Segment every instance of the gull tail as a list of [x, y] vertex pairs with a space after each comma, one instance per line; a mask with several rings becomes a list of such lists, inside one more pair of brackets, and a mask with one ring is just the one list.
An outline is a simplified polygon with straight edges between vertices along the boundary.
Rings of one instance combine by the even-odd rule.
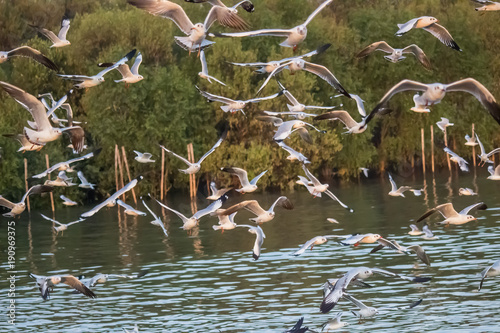
[[201, 44], [193, 44], [189, 39], [189, 37], [181, 37], [175, 36], [177, 37], [174, 37], [177, 44], [184, 49], [188, 51], [197, 51], [198, 49], [203, 50], [211, 46], [211, 44], [212, 44], [216, 43], [211, 41], [205, 40], [203, 40]]

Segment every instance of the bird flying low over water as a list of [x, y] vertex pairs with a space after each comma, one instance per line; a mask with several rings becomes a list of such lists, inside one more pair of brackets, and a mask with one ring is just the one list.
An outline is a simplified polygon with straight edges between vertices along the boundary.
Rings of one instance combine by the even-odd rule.
[[116, 202], [117, 204], [125, 209], [124, 213], [131, 216], [146, 216], [147, 214], [138, 210], [135, 209], [121, 200], [119, 198]]
[[480, 291], [483, 285], [483, 283], [486, 277], [489, 277], [496, 276], [500, 275], [500, 260], [498, 260], [490, 266], [485, 269], [481, 272], [481, 281], [479, 286], [478, 291]]
[[468, 172], [469, 170], [467, 164], [468, 166], [468, 162], [457, 154], [447, 147], [446, 146], [443, 150], [448, 154], [451, 156], [450, 159], [452, 161], [458, 164], [462, 172]]
[[248, 228], [248, 232], [256, 235], [256, 237], [253, 249], [253, 253], [252, 255], [255, 260], [258, 260], [260, 256], [263, 243], [265, 237], [266, 237], [263, 231], [260, 226], [256, 226], [244, 225], [240, 224], [235, 227], [244, 227]]
[[232, 187], [225, 188], [221, 189], [217, 189], [216, 184], [216, 183], [212, 181], [210, 184], [210, 187], [211, 195], [206, 198], [206, 199], [211, 200], [216, 200], [226, 193], [232, 189]]
[[282, 141], [278, 141], [277, 144], [283, 149], [290, 154], [286, 157], [287, 159], [292, 161], [296, 160], [304, 164], [307, 164], [312, 163], [301, 153], [296, 151], [292, 148], [288, 146]]
[[413, 54], [417, 59], [425, 68], [429, 70], [431, 69], [431, 65], [429, 60], [421, 48], [414, 44], [413, 44], [401, 49], [396, 49], [391, 47], [387, 42], [383, 41], [379, 41], [371, 44], [359, 52], [355, 57], [360, 58], [365, 57], [375, 51], [382, 51], [391, 55], [384, 56], [385, 59], [394, 63], [396, 63], [406, 58], [403, 54]]
[[243, 169], [235, 167], [226, 167], [221, 169], [222, 171], [227, 172], [233, 175], [237, 176], [240, 181], [242, 187], [239, 189], [234, 190], [243, 194], [254, 192], [257, 188], [256, 184], [258, 181], [268, 170], [262, 172], [250, 181], [249, 182], [247, 171]]
[[489, 174], [490, 172], [490, 176], [487, 177], [487, 179], [494, 180], [500, 180], [500, 163], [495, 169], [493, 166], [489, 166], [488, 169]]
[[90, 153], [83, 156], [72, 159], [64, 162], [60, 162], [56, 164], [55, 164], [43, 172], [39, 174], [32, 176], [34, 178], [41, 178], [46, 177], [46, 176], [54, 171], [61, 171], [72, 172], [74, 171], [71, 167], [70, 165], [79, 161], [85, 160], [93, 157], [98, 155], [101, 151], [101, 149], [97, 149], [96, 151]]
[[443, 224], [451, 224], [458, 225], [466, 223], [477, 219], [473, 216], [468, 214], [472, 209], [485, 210], [487, 209], [487, 205], [482, 202], [468, 206], [459, 212], [455, 210], [452, 203], [448, 203], [440, 205], [428, 211], [421, 216], [416, 222], [419, 222], [436, 212], [438, 212], [446, 219], [439, 223]]
[[92, 298], [98, 297], [86, 286], [82, 282], [72, 275], [58, 275], [49, 277], [36, 275], [31, 273], [30, 276], [31, 278], [35, 279], [41, 293], [42, 299], [46, 300], [50, 299], [50, 291], [52, 291], [53, 287], [60, 283], [64, 283], [82, 293], [86, 296]]
[[85, 219], [81, 219], [81, 218], [75, 221], [64, 224], [54, 219], [48, 217], [43, 214], [40, 214], [44, 219], [52, 222], [58, 225], [53, 228], [58, 232], [60, 232], [68, 229], [69, 226], [77, 223], [85, 221]]
[[390, 173], [388, 173], [390, 184], [391, 182], [391, 190], [388, 194], [391, 196], [398, 196], [405, 197], [404, 194], [405, 191], [411, 190], [411, 187], [407, 186], [402, 186], [398, 188]]
[[476, 140], [480, 147], [480, 155], [478, 155], [479, 159], [480, 159], [479, 166], [483, 165], [487, 163], [493, 163], [493, 161], [489, 159], [489, 157], [495, 154], [500, 153], [500, 148], [493, 149], [493, 150], [488, 153], [486, 153], [485, 149], [476, 132], [475, 137], [476, 135]]
[[78, 203], [70, 199], [63, 195], [60, 195], [60, 197], [63, 201], [63, 205], [68, 206], [74, 206], [78, 205]]
[[250, 220], [258, 224], [271, 221], [275, 216], [274, 207], [278, 206], [282, 207], [288, 210], [292, 210], [294, 207], [290, 200], [285, 196], [280, 196], [271, 206], [267, 211], [262, 208], [259, 203], [255, 200], [247, 200], [234, 205], [222, 211], [218, 212], [218, 215], [230, 215], [239, 210], [244, 208], [256, 215], [258, 217], [250, 218]]
[[20, 202], [14, 203], [6, 199], [0, 195], [0, 206], [6, 207], [11, 211], [2, 215], [8, 217], [14, 217], [21, 214], [25, 209], [26, 206], [25, 201], [28, 196], [35, 194], [39, 194], [53, 191], [54, 187], [46, 185], [35, 185], [30, 188], [23, 196]]
[[328, 236], [317, 236], [309, 240], [305, 243], [302, 245], [300, 249], [293, 253], [294, 256], [298, 256], [304, 253], [308, 248], [312, 250], [315, 245], [320, 245], [325, 243], [330, 239], [339, 237], [337, 236], [332, 236], [326, 235]]
[[47, 29], [31, 25], [30, 26], [34, 28], [39, 32], [52, 41], [53, 45], [50, 46], [50, 48], [55, 47], [62, 47], [67, 46], [71, 44], [69, 40], [67, 40], [67, 33], [70, 27], [70, 21], [67, 17], [63, 17], [61, 23], [61, 28], [57, 35], [53, 32]]
[[48, 68], [55, 71], [59, 70], [56, 64], [53, 63], [50, 59], [45, 56], [39, 51], [35, 49], [28, 46], [22, 46], [9, 51], [0, 51], [0, 63], [6, 62], [8, 60], [13, 57], [25, 57], [30, 58], [34, 60]]
[[374, 253], [386, 247], [387, 247], [400, 253], [408, 254], [412, 252], [415, 252], [418, 258], [427, 265], [430, 266], [430, 260], [424, 249], [419, 245], [414, 245], [406, 247], [402, 246], [395, 241], [391, 241], [384, 238], [380, 238], [376, 241], [380, 244], [370, 251], [370, 253]]

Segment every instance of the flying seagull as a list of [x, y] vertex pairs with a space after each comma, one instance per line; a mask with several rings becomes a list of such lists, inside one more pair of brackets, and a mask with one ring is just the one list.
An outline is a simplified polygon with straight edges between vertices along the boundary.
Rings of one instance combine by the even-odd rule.
[[444, 132], [446, 128], [447, 127], [455, 125], [453, 124], [455, 123], [450, 123], [449, 119], [442, 117], [441, 116], [441, 121], [437, 122], [436, 125]]
[[479, 144], [476, 142], [476, 138], [475, 136], [471, 137], [467, 134], [465, 136], [466, 141], [465, 145], [468, 146], [476, 146]]
[[221, 189], [217, 189], [216, 184], [216, 183], [212, 181], [210, 184], [211, 195], [206, 198], [206, 199], [211, 200], [216, 200], [232, 189], [232, 187], [225, 188]]
[[221, 215], [225, 212], [223, 211], [225, 210], [219, 209], [214, 212], [211, 215], [215, 214], [218, 218], [219, 220], [218, 225], [213, 225], [212, 228], [216, 231], [221, 229], [222, 233], [226, 230], [231, 230], [237, 227], [237, 225], [234, 221], [234, 217], [238, 212], [237, 211], [229, 215]]
[[134, 152], [136, 155], [135, 160], [139, 162], [140, 163], [153, 163], [156, 161], [151, 159], [152, 158], [152, 154], [150, 153], [144, 152], [146, 153], [142, 153], [138, 151], [134, 150]]
[[365, 244], [369, 244], [377, 242], [382, 237], [378, 234], [369, 233], [365, 234], [354, 234], [346, 236], [336, 236], [339, 237], [344, 237], [345, 239], [338, 242], [342, 245], [347, 246], [353, 245], [355, 247], [356, 247], [363, 243]]
[[493, 150], [488, 153], [486, 153], [485, 149], [478, 136], [476, 132], [475, 137], [476, 135], [476, 140], [480, 147], [481, 152], [478, 156], [480, 160], [479, 166], [480, 164], [480, 167], [482, 162], [482, 166], [483, 165], [487, 163], [492, 163], [494, 162], [490, 160], [489, 157], [497, 153], [500, 153], [500, 148], [497, 148]]
[[28, 46], [22, 46], [9, 51], [0, 51], [0, 63], [6, 62], [8, 60], [13, 57], [25, 57], [30, 58], [34, 60], [48, 68], [55, 71], [59, 70], [57, 66], [50, 59], [45, 56], [39, 51], [35, 49]]
[[500, 3], [498, 2], [491, 1], [487, 0], [471, 0], [479, 4], [481, 4], [484, 6], [480, 7], [474, 9], [477, 11], [499, 11], [500, 9]]
[[336, 330], [345, 326], [349, 324], [346, 322], [342, 322], [341, 319], [343, 312], [339, 312], [336, 316], [332, 318], [327, 320], [326, 322], [322, 324], [322, 331], [330, 332], [330, 330]]
[[59, 226], [53, 228], [58, 232], [60, 232], [68, 229], [69, 226], [84, 221], [84, 219], [81, 219], [81, 218], [75, 221], [67, 223], [67, 224], [60, 223], [60, 222], [55, 220], [48, 217], [43, 214], [40, 214], [44, 219], [52, 222], [58, 225]]
[[438, 21], [436, 18], [428, 16], [423, 16], [418, 18], [413, 19], [403, 24], [398, 24], [399, 29], [396, 33], [396, 36], [401, 36], [409, 31], [414, 28], [421, 28], [432, 34], [435, 37], [439, 39], [442, 43], [451, 48], [458, 51], [462, 51], [453, 39], [450, 33], [442, 26], [437, 23]]
[[447, 147], [446, 146], [443, 150], [448, 154], [451, 156], [450, 159], [452, 161], [458, 164], [460, 168], [463, 172], [467, 172], [469, 171], [468, 166], [467, 167], [468, 162], [457, 154]]
[[348, 131], [343, 133], [352, 134], [356, 134], [363, 133], [367, 128], [365, 118], [360, 122], [355, 121], [352, 117], [347, 111], [341, 110], [337, 110], [335, 111], [330, 111], [315, 117], [314, 116], [314, 120], [323, 120], [328, 119], [341, 121], [345, 126]]
[[78, 205], [77, 202], [74, 201], [70, 199], [63, 195], [60, 195], [60, 197], [63, 201], [63, 205], [68, 206], [74, 206]]
[[405, 197], [403, 193], [408, 190], [411, 190], [411, 187], [407, 186], [402, 186], [398, 188], [390, 173], [388, 173], [389, 178], [391, 185], [391, 190], [388, 194], [391, 196], [398, 196]]
[[422, 234], [423, 232], [419, 230], [418, 226], [414, 224], [410, 224], [411, 231], [408, 232], [409, 235], [413, 236], [417, 236]]
[[396, 49], [391, 47], [387, 42], [383, 41], [379, 41], [371, 44], [359, 52], [355, 57], [360, 58], [365, 57], [375, 51], [380, 51], [391, 54], [384, 57], [385, 59], [394, 63], [396, 63], [406, 58], [403, 54], [413, 54], [417, 59], [425, 68], [429, 70], [431, 69], [431, 65], [429, 60], [422, 49], [416, 45], [413, 44], [401, 49]]
[[71, 44], [67, 39], [67, 33], [70, 27], [70, 21], [67, 17], [63, 17], [61, 23], [61, 28], [57, 36], [53, 31], [32, 25], [29, 25], [34, 28], [39, 32], [52, 41], [53, 45], [50, 46], [50, 48], [55, 47], [62, 47], [67, 46]]
[[261, 252], [261, 248], [265, 237], [266, 237], [263, 231], [260, 226], [241, 225], [237, 225], [237, 227], [245, 227], [249, 229], [248, 232], [249, 232], [256, 235], [256, 238], [253, 249], [253, 254], [252, 254], [254, 259], [257, 260], [259, 259]]
[[495, 169], [493, 166], [489, 166], [488, 169], [490, 176], [487, 177], [487, 179], [494, 180], [500, 180], [500, 163]]
[[490, 277], [500, 275], [500, 260], [497, 260], [494, 264], [488, 267], [481, 272], [481, 281], [479, 286], [478, 291], [480, 291], [483, 285], [484, 280], [486, 277]]
[[51, 180], [47, 179], [44, 183], [44, 185], [48, 185], [62, 187], [68, 187], [72, 186], [77, 185], [76, 183], [72, 183], [73, 178], [70, 178], [67, 176], [65, 171], [59, 171], [59, 172], [55, 180]]
[[148, 207], [144, 201], [143, 199], [142, 202], [143, 204], [153, 217], [155, 219], [149, 223], [156, 225], [162, 228], [163, 231], [166, 237], [168, 234], [164, 224], [158, 216]]
[[302, 254], [308, 249], [312, 250], [315, 245], [320, 245], [326, 243], [329, 239], [338, 237], [336, 236], [316, 236], [309, 240], [305, 243], [302, 245], [300, 249], [293, 253], [294, 256], [298, 256]]
[[133, 65], [131, 69], [126, 62], [124, 62], [115, 67], [115, 63], [101, 63], [97, 65], [100, 67], [104, 67], [108, 68], [114, 66], [114, 69], [118, 70], [122, 76], [122, 79], [118, 80], [113, 80], [118, 83], [121, 82], [128, 84], [137, 83], [145, 78], [138, 72], [140, 64], [142, 63], [142, 55], [139, 51]]
[[30, 188], [23, 196], [20, 202], [14, 203], [6, 199], [0, 195], [0, 206], [6, 207], [11, 211], [2, 215], [8, 217], [14, 217], [21, 214], [25, 209], [25, 201], [28, 196], [35, 194], [39, 194], [49, 192], [51, 192], [54, 188], [53, 186], [41, 185], [35, 185]]
[[463, 195], [468, 196], [477, 195], [477, 193], [475, 193], [472, 189], [468, 188], [460, 188], [459, 191], [459, 195], [461, 196]]
[[434, 240], [439, 238], [439, 237], [434, 235], [432, 231], [426, 223], [421, 230], [425, 233], [424, 234], [421, 238], [427, 240]]
[[275, 216], [274, 207], [279, 206], [289, 210], [293, 209], [294, 207], [290, 200], [285, 196], [280, 196], [271, 206], [267, 211], [263, 209], [257, 201], [258, 200], [249, 200], [243, 201], [228, 208], [222, 211], [218, 212], [218, 215], [230, 215], [244, 208], [256, 215], [257, 217], [249, 219], [257, 224], [261, 224], [273, 220]]
[[206, 79], [211, 83], [213, 82], [210, 80], [213, 80], [218, 83], [224, 86], [226, 86], [226, 84], [212, 76], [211, 77], [208, 73], [208, 68], [205, 55], [205, 52], [202, 50], [200, 53], [200, 60], [202, 67], [202, 71], [198, 73], [198, 77], [199, 76], [204, 79]]
[[25, 153], [27, 151], [39, 151], [45, 146], [43, 145], [39, 145], [31, 143], [24, 134], [3, 134], [4, 137], [8, 137], [17, 140], [21, 145], [21, 147], [16, 151], [19, 152]]
[[[253, 3], [249, 0], [244, 0], [237, 3], [237, 4], [232, 7], [229, 8], [234, 11], [240, 6], [246, 11], [250, 13], [254, 11], [254, 7]], [[217, 6], [226, 7], [222, 2], [221, 0], [185, 0], [186, 2], [195, 3], [203, 3], [207, 2], [211, 4], [213, 6]]]
[[119, 198], [116, 202], [116, 203], [124, 208], [126, 208], [125, 209], [124, 213], [128, 215], [135, 216], [146, 216], [147, 214], [138, 210], [135, 209], [121, 200]]
[[359, 170], [359, 171], [363, 173], [366, 178], [370, 177], [369, 176], [369, 169], [367, 168], [361, 167], [357, 169]]
[[94, 188], [95, 184], [93, 184], [89, 183], [83, 174], [83, 172], [78, 170], [77, 175], [80, 180], [81, 184], [77, 185], [81, 188], [94, 190]]
[[60, 162], [52, 166], [43, 172], [39, 174], [33, 176], [33, 178], [41, 178], [46, 177], [46, 176], [54, 171], [61, 171], [72, 172], [75, 170], [71, 168], [71, 164], [84, 160], [89, 159], [93, 157], [98, 155], [100, 153], [101, 149], [97, 149], [96, 151], [90, 153], [83, 156], [72, 159], [64, 162]]
[[96, 298], [96, 295], [86, 286], [82, 282], [72, 275], [59, 275], [47, 277], [43, 276], [36, 275], [31, 273], [30, 276], [31, 278], [35, 279], [41, 293], [42, 299], [46, 300], [50, 299], [50, 291], [52, 291], [53, 287], [62, 282], [82, 293], [86, 296], [92, 298]]
[[221, 169], [222, 171], [227, 172], [233, 175], [237, 176], [240, 181], [242, 187], [239, 189], [234, 189], [238, 192], [243, 193], [241, 194], [254, 192], [257, 188], [256, 184], [258, 181], [268, 170], [262, 172], [250, 181], [248, 179], [248, 175], [246, 170], [240, 168], [234, 167], [226, 167]]
[[273, 136], [273, 140], [278, 143], [288, 138], [293, 132], [298, 132], [301, 138], [307, 143], [312, 144], [313, 142], [307, 130], [306, 126], [310, 127], [320, 133], [325, 133], [325, 131], [320, 130], [314, 126], [302, 120], [294, 120], [284, 121], [280, 118], [266, 115], [267, 116], [257, 116], [256, 118], [262, 121], [271, 122], [274, 126], [278, 127]]
[[467, 214], [473, 209], [484, 210], [488, 207], [482, 202], [468, 206], [459, 212], [455, 210], [452, 203], [448, 203], [440, 205], [428, 211], [418, 218], [419, 219], [415, 222], [419, 222], [436, 212], [438, 212], [446, 219], [439, 223], [444, 224], [451, 224], [458, 225], [466, 223], [477, 219], [473, 216]]
[[301, 153], [296, 151], [292, 148], [288, 146], [282, 141], [278, 141], [277, 144], [283, 149], [290, 154], [286, 157], [287, 159], [292, 161], [296, 160], [304, 164], [307, 164], [312, 163]]
[[395, 240], [391, 241], [381, 237], [376, 241], [380, 244], [370, 251], [370, 253], [374, 253], [386, 247], [387, 247], [400, 253], [408, 254], [412, 252], [415, 252], [418, 258], [427, 265], [431, 267], [430, 260], [425, 251], [420, 245], [414, 245], [406, 247], [399, 245]]

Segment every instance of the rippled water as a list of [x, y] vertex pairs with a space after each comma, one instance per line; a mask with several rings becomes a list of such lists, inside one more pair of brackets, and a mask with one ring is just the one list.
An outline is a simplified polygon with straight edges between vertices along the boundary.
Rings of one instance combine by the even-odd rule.
[[[278, 208], [276, 219], [262, 226], [266, 236], [261, 257], [255, 262], [251, 255], [254, 237], [246, 228], [217, 232], [211, 229], [218, 220], [207, 217], [203, 218], [198, 232], [191, 236], [179, 228], [182, 222], [168, 212], [163, 219], [168, 226], [169, 237], [165, 237], [159, 228], [150, 224], [151, 217], [126, 217], [117, 213], [117, 208], [105, 209], [86, 221], [73, 226], [57, 236], [51, 231], [51, 223], [40, 218], [39, 212], [24, 213], [16, 222], [17, 240], [16, 327], [7, 325], [4, 316], [0, 324], [0, 331], [39, 332], [118, 332], [137, 323], [142, 332], [280, 332], [291, 327], [303, 315], [308, 327], [320, 330], [321, 324], [337, 311], [345, 311], [346, 330], [363, 332], [374, 330], [386, 332], [433, 331], [500, 332], [500, 301], [498, 297], [500, 277], [487, 279], [481, 292], [477, 292], [480, 270], [500, 258], [500, 244], [497, 240], [500, 226], [500, 182], [486, 180], [487, 172], [479, 168], [476, 174], [453, 174], [450, 179], [447, 172], [433, 178], [395, 178], [399, 185], [426, 185], [426, 194], [418, 198], [408, 192], [405, 198], [388, 197], [390, 186], [386, 178], [360, 179], [359, 183], [333, 187], [333, 192], [356, 210], [350, 214], [328, 198], [313, 198], [301, 189], [294, 193], [285, 193], [294, 202], [295, 210], [287, 211]], [[387, 310], [370, 319], [360, 322], [348, 311], [355, 308], [343, 299], [330, 314], [321, 314], [318, 309], [322, 300], [321, 286], [327, 278], [341, 277], [348, 269], [358, 266], [376, 267], [407, 275], [432, 276], [431, 283], [417, 284], [378, 275], [366, 279], [374, 287], [366, 290], [351, 285], [350, 292], [371, 307], [404, 306], [423, 297], [423, 304], [411, 310]], [[298, 257], [290, 255], [304, 242], [317, 235], [356, 233], [378, 233], [404, 244], [422, 244], [431, 258], [432, 268], [423, 264], [414, 257], [385, 250], [369, 255], [374, 245], [363, 244], [356, 248], [339, 246], [333, 239]], [[141, 279], [116, 279], [92, 288], [99, 298], [93, 300], [73, 293], [67, 286], [56, 286], [49, 301], [43, 301], [35, 284], [28, 276], [29, 272], [43, 275], [66, 274], [92, 276], [97, 273], [131, 274], [149, 268], [149, 273]], [[458, 210], [479, 201], [485, 201], [490, 209], [473, 213], [480, 219], [465, 225], [445, 227], [433, 224], [443, 219], [437, 216], [430, 218], [432, 228], [439, 239], [429, 241], [407, 235], [409, 223], [430, 208], [442, 203], [453, 202]], [[74, 220], [89, 207], [59, 208], [54, 216], [63, 223]], [[168, 204], [188, 215], [191, 207], [184, 194], [169, 198]], [[280, 193], [244, 195], [243, 199], [256, 198], [266, 209]], [[2, 217], [2, 271], [6, 272], [6, 219]], [[480, 193], [477, 197], [458, 197], [458, 187], [469, 187]], [[248, 223], [249, 212], [240, 212], [236, 217], [236, 223]], [[3, 309], [7, 304], [5, 279], [1, 289]], [[161, 209], [151, 201], [150, 206], [161, 215]], [[340, 224], [326, 222], [327, 217], [336, 218]], [[198, 208], [208, 203], [200, 198]]]

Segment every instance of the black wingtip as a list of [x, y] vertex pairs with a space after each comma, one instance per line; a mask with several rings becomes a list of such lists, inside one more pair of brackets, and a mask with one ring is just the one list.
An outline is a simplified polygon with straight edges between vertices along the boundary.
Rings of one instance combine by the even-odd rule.
[[252, 2], [250, 1], [245, 1], [245, 2], [241, 4], [241, 7], [246, 11], [251, 13], [252, 12], [256, 9], [255, 8]]
[[412, 281], [412, 282], [417, 283], [422, 283], [430, 281], [433, 278], [429, 277], [415, 277]]
[[93, 152], [93, 156], [95, 157], [99, 155], [101, 153], [102, 149], [103, 148], [99, 148], [97, 149]]
[[136, 49], [134, 49], [128, 53], [125, 57], [129, 60], [131, 60], [134, 56], [136, 53]]
[[256, 253], [252, 253], [253, 258], [256, 260], [258, 260], [260, 256], [255, 254]]
[[328, 43], [326, 44], [325, 44], [321, 46], [316, 50], [317, 54], [319, 54], [327, 50], [331, 45], [332, 44]]

